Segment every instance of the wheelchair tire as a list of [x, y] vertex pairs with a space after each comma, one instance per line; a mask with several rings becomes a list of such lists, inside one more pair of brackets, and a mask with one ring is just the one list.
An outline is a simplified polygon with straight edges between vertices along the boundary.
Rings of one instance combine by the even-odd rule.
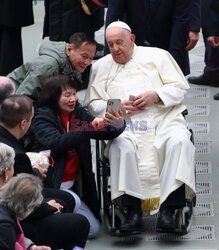
[[123, 213], [119, 208], [115, 206], [115, 227], [116, 228], [112, 229], [112, 222], [111, 224], [112, 218], [112, 206], [110, 206], [107, 211], [103, 214], [103, 220], [105, 227], [107, 230], [107, 231], [111, 233], [113, 230], [117, 230], [121, 224], [122, 223], [124, 222], [125, 218], [125, 217]]

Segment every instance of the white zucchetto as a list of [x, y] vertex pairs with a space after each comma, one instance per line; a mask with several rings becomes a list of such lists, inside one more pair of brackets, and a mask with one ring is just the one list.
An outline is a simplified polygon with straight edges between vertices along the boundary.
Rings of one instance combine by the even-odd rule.
[[111, 28], [116, 28], [117, 27], [125, 29], [131, 32], [131, 28], [124, 22], [120, 21], [115, 21], [113, 22], [107, 26], [106, 31]]

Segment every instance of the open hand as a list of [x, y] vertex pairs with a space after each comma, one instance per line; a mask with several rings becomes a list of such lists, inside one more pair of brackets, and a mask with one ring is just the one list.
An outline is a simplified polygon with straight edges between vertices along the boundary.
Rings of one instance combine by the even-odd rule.
[[59, 203], [58, 204], [55, 200], [51, 200], [47, 202], [49, 205], [54, 207], [58, 210], [55, 212], [55, 214], [60, 213], [61, 213], [61, 209], [64, 207]]

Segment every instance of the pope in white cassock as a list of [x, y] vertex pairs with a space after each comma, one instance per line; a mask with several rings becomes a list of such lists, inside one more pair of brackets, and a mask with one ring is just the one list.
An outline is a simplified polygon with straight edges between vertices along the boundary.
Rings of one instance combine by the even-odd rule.
[[[111, 53], [97, 61], [92, 68], [88, 90], [85, 99], [85, 104], [94, 115], [102, 117], [105, 112], [108, 99], [121, 98], [120, 110], [126, 118], [127, 128], [122, 134], [110, 143], [109, 156], [111, 171], [111, 190], [112, 200], [121, 197], [128, 209], [127, 219], [120, 229], [121, 232], [134, 231], [141, 228], [141, 208], [145, 210], [156, 211], [160, 208], [159, 226], [169, 228], [175, 225], [173, 214], [174, 208], [179, 207], [185, 197], [180, 194], [190, 196], [195, 195], [194, 146], [190, 140], [190, 134], [182, 114], [186, 107], [181, 104], [189, 86], [178, 65], [167, 51], [161, 49], [149, 47], [141, 47], [134, 44], [135, 38], [129, 26], [123, 22], [118, 21], [110, 24], [106, 30], [106, 39]], [[130, 95], [134, 96], [130, 100]]]

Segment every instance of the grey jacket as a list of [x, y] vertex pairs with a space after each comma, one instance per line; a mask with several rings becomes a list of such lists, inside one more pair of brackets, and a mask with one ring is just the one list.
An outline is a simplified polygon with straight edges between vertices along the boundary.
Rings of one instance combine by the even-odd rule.
[[[65, 42], [58, 42], [44, 41], [41, 45], [39, 49], [39, 56], [23, 65], [11, 72], [8, 76], [14, 81], [16, 88], [16, 94], [22, 95], [26, 95], [33, 99], [33, 100], [37, 100], [37, 98], [42, 87], [42, 85], [45, 79], [54, 75], [61, 74], [65, 74], [66, 63], [67, 59], [66, 51], [67, 43]], [[77, 76], [74, 78], [80, 78], [80, 73], [75, 71], [74, 72]]]

